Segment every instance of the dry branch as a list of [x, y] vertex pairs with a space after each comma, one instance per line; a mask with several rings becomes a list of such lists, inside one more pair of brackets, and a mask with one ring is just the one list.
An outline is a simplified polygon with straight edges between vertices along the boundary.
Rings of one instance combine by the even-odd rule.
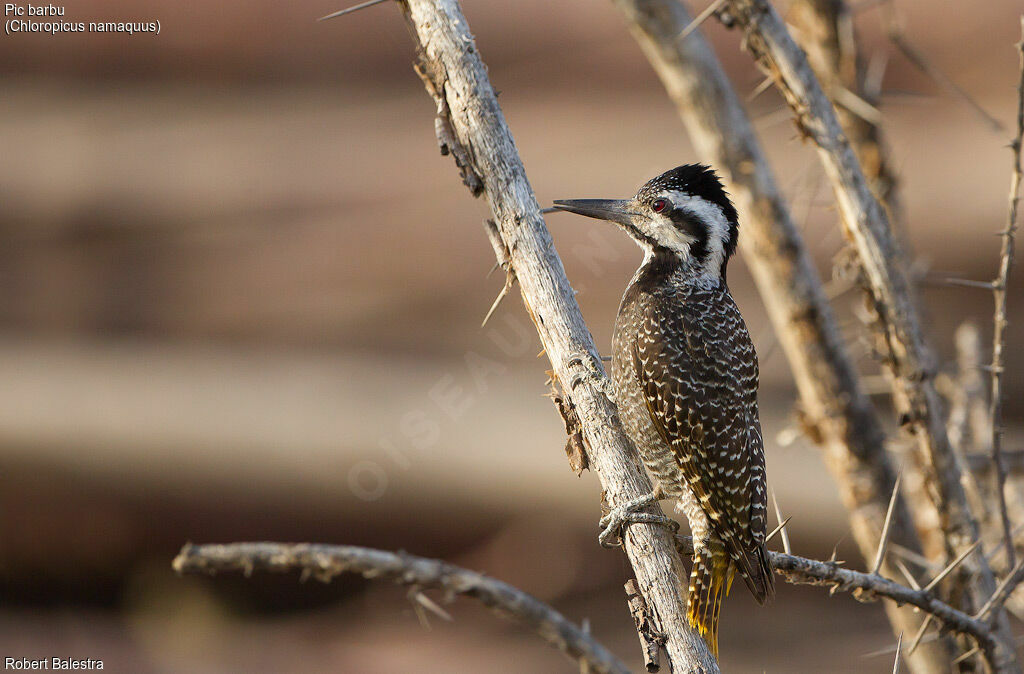
[[[893, 228], [892, 245], [897, 256], [907, 255], [909, 251], [901, 224], [896, 175], [889, 162], [888, 151], [883, 138], [881, 113], [876, 107], [880, 99], [880, 85], [866, 84], [867, 74], [860, 51], [851, 8], [845, 0], [796, 0], [788, 7], [787, 18], [793, 28], [793, 32], [824, 91], [833, 102], [839, 123], [847, 137], [874, 195], [885, 208]], [[935, 519], [933, 505], [927, 491], [927, 484], [920, 476], [928, 473], [927, 466], [922, 465], [925, 457], [919, 452], [909, 455], [910, 470], [905, 499], [919, 518], [920, 529], [926, 537], [923, 543], [926, 553], [937, 555], [945, 553], [940, 531], [930, 523]], [[849, 264], [854, 273], [846, 275], [847, 269], [836, 269], [839, 276], [856, 276], [855, 254], [849, 256], [845, 250], [839, 264]], [[871, 321], [870, 311], [861, 315]], [[881, 390], [889, 391], [887, 382]]]
[[[879, 95], [865, 88], [866, 71], [856, 38], [851, 9], [844, 0], [798, 0], [790, 5], [788, 16], [796, 29], [796, 36], [823, 88], [835, 103], [841, 126], [847, 135], [875, 195], [887, 208], [891, 219], [895, 220], [898, 209], [896, 190], [896, 175], [889, 163], [877, 109]], [[865, 111], [864, 106], [875, 112]]]
[[[885, 451], [885, 434], [873, 408], [858, 381], [856, 369], [846, 351], [837, 324], [808, 251], [775, 183], [771, 169], [738, 98], [713, 51], [698, 31], [681, 40], [675, 37], [693, 22], [682, 4], [673, 0], [614, 0], [628, 19], [633, 33], [672, 98], [702, 159], [724, 170], [742, 219], [740, 250], [751, 269], [777, 335], [789, 361], [800, 395], [804, 426], [810, 437], [822, 447], [825, 461], [840, 487], [855, 538], [866, 561], [875, 556], [896, 474]], [[920, 550], [913, 523], [903, 499], [897, 499], [888, 539], [905, 549]], [[937, 671], [949, 661], [945, 650], [938, 645], [922, 649], [908, 659], [915, 671]], [[888, 603], [886, 607], [896, 634], [920, 630], [921, 616]], [[885, 560], [882, 572], [893, 576], [898, 571]]]
[[[990, 445], [992, 437], [985, 375], [982, 369], [983, 358], [980, 334], [976, 325], [971, 322], [965, 322], [957, 327], [954, 336], [956, 351], [956, 369], [954, 374], [938, 381], [941, 391], [949, 403], [947, 431], [950, 442], [962, 466], [965, 492], [974, 511], [979, 514], [982, 531], [986, 544], [995, 543], [991, 534], [993, 519], [986, 505], [989, 499], [995, 500], [995, 495], [991, 489], [985, 489], [990, 481], [975, 473], [982, 473], [992, 468]], [[978, 464], [977, 459], [982, 459], [983, 466]]]
[[513, 619], [536, 633], [549, 643], [594, 672], [628, 674], [629, 669], [593, 637], [552, 608], [528, 594], [499, 580], [437, 560], [361, 547], [309, 544], [236, 543], [227, 545], [185, 545], [172, 564], [177, 573], [214, 573], [239, 571], [248, 576], [254, 571], [285, 572], [300, 570], [304, 576], [326, 582], [343, 573], [357, 573], [368, 579], [391, 580], [418, 590], [429, 589], [443, 590], [447, 598], [462, 595], [477, 599], [503, 617]]
[[[911, 606], [940, 624], [944, 629], [968, 636], [975, 641], [988, 662], [998, 661], [998, 653], [1003, 647], [996, 635], [989, 616], [1024, 579], [1024, 564], [1020, 565], [1004, 582], [990, 601], [991, 606], [985, 606], [975, 617], [959, 610], [940, 600], [933, 592], [935, 580], [924, 588], [912, 588], [895, 582], [875, 573], [864, 573], [843, 567], [840, 562], [831, 561], [825, 562], [770, 550], [769, 555], [776, 573], [792, 584], [805, 584], [829, 587], [832, 592], [850, 592], [859, 601], [872, 601], [880, 597], [888, 599], [898, 604]], [[677, 535], [677, 544], [683, 555], [692, 553], [692, 538]], [[940, 576], [952, 570], [947, 568]]]
[[[832, 107], [803, 54], [792, 39], [780, 17], [766, 0], [729, 0], [729, 13], [745, 31], [744, 43], [764, 69], [773, 76], [795, 114], [798, 125], [817, 145], [826, 173], [834, 188], [846, 235], [854, 244], [881, 331], [894, 400], [902, 422], [913, 432], [922, 455], [928, 458], [933, 497], [948, 554], [957, 555], [978, 540], [979, 530], [961, 484], [961, 469], [947, 437], [941, 401], [934, 384], [935, 366], [923, 334], [912, 287], [907, 276], [907, 266], [894, 243], [888, 217], [872, 193]], [[980, 555], [971, 555], [960, 578], [974, 607], [984, 604], [995, 589], [994, 578], [986, 560]], [[991, 664], [996, 670], [1019, 671], [1008, 629], [1001, 631], [1002, 648], [992, 654], [999, 659]]]
[[1018, 103], [1016, 119], [1016, 135], [1010, 146], [1013, 156], [1007, 223], [1002, 235], [1000, 262], [998, 274], [992, 285], [995, 302], [993, 344], [991, 371], [992, 383], [990, 396], [992, 433], [991, 454], [1000, 506], [1006, 552], [1009, 566], [1015, 566], [1015, 551], [1006, 501], [1006, 468], [1002, 453], [1002, 384], [1004, 365], [1005, 330], [1007, 323], [1007, 303], [1008, 285], [1014, 258], [1014, 248], [1022, 175], [1021, 153], [1024, 136], [1024, 15], [1021, 19], [1022, 38], [1017, 47], [1020, 54], [1020, 78], [1018, 84]]
[[[610, 385], [546, 226], [465, 19], [454, 0], [409, 0], [400, 3], [420, 52], [417, 71], [438, 106], [436, 129], [444, 152], [451, 152], [473, 194], [485, 193], [501, 239], [548, 358], [580, 422], [590, 464], [599, 477], [608, 502], [614, 506], [651, 492], [652, 488], [631, 442], [622, 430], [615, 408], [607, 393]], [[658, 631], [665, 635], [665, 647], [673, 673], [719, 671], [703, 640], [690, 629], [685, 618], [685, 573], [667, 528], [652, 524], [636, 524], [629, 527], [623, 545]]]

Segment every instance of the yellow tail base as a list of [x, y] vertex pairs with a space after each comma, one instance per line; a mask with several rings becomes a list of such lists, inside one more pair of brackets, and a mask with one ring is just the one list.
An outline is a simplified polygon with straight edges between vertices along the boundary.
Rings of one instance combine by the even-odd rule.
[[718, 627], [722, 601], [730, 592], [736, 569], [730, 563], [724, 551], [711, 551], [704, 549], [694, 554], [694, 563], [690, 578], [688, 596], [687, 619], [692, 628], [697, 631], [707, 644], [714, 657], [718, 659]]

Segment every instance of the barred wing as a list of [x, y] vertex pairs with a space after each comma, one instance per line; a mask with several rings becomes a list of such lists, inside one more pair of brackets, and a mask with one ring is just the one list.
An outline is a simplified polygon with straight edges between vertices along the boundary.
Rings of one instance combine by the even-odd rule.
[[677, 460], [687, 485], [698, 500], [715, 533], [725, 544], [727, 551], [757, 600], [762, 601], [772, 593], [772, 578], [764, 550], [766, 503], [764, 457], [757, 405], [758, 366], [754, 349], [740, 314], [727, 290], [715, 289], [689, 295], [684, 301], [660, 302], [651, 309], [634, 353], [634, 367], [653, 423]]

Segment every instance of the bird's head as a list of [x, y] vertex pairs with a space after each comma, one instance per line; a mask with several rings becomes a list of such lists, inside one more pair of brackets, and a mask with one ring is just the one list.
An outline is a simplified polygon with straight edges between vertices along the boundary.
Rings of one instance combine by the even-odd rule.
[[694, 278], [719, 279], [724, 277], [727, 261], [736, 249], [738, 229], [737, 213], [715, 172], [709, 167], [697, 163], [677, 167], [645, 183], [631, 199], [594, 199], [554, 200], [555, 207], [561, 210], [617, 223], [638, 243], [648, 257], [665, 255], [677, 258]]

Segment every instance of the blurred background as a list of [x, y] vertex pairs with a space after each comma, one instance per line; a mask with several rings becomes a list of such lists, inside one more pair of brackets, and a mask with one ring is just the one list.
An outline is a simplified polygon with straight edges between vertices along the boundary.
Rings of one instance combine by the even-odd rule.
[[[515, 292], [482, 330], [479, 324], [503, 282], [480, 224], [487, 206], [470, 198], [433, 139], [433, 104], [410, 68], [414, 50], [398, 11], [388, 4], [323, 24], [313, 19], [342, 7], [337, 3], [94, 1], [64, 5], [66, 21], [161, 21], [161, 34], [4, 35], [0, 47], [0, 656], [99, 658], [107, 670], [139, 672], [384, 672], [573, 671], [573, 665], [533, 636], [464, 600], [449, 607], [455, 622], [421, 626], [403, 590], [345, 577], [329, 586], [285, 576], [177, 578], [169, 562], [183, 543], [271, 540], [361, 544], [439, 557], [518, 585], [582, 622], [634, 667], [642, 665], [621, 585], [631, 575], [621, 553], [596, 547], [599, 488], [594, 474], [573, 475], [566, 464], [562, 423], [548, 398], [539, 342]], [[695, 158], [677, 115], [612, 5], [588, 0], [465, 1], [463, 5], [542, 205], [556, 198], [627, 196], [649, 177]], [[974, 319], [989, 339], [992, 301], [986, 292], [928, 283], [949, 275], [986, 279], [995, 274], [1009, 175], [1008, 130], [994, 131], [961, 100], [947, 96], [887, 43], [877, 8], [867, 3], [856, 19], [867, 54], [888, 57], [882, 105], [934, 345], [949, 364], [955, 326]], [[759, 610], [742, 590], [728, 600], [722, 625], [723, 668], [735, 672], [891, 671], [893, 640], [881, 608], [784, 584], [774, 605]], [[840, 558], [861, 566], [834, 486], [814, 447], [794, 433], [794, 387], [746, 268], [737, 260], [729, 279], [761, 353], [762, 413], [771, 479], [799, 554], [827, 557], [838, 543]], [[898, 0], [907, 37], [1007, 127], [1015, 104], [1019, 1]], [[598, 345], [607, 350], [619, 295], [641, 257], [631, 241], [598, 223], [555, 213], [547, 219]], [[825, 279], [842, 244], [827, 184], [814, 154], [800, 142], [779, 97], [768, 91], [749, 106]], [[1017, 273], [1011, 297], [1006, 411], [1011, 449], [1021, 448], [1024, 293]], [[704, 24], [743, 97], [762, 80], [733, 34], [712, 20]], [[864, 372], [875, 372], [847, 293], [836, 304]]]

